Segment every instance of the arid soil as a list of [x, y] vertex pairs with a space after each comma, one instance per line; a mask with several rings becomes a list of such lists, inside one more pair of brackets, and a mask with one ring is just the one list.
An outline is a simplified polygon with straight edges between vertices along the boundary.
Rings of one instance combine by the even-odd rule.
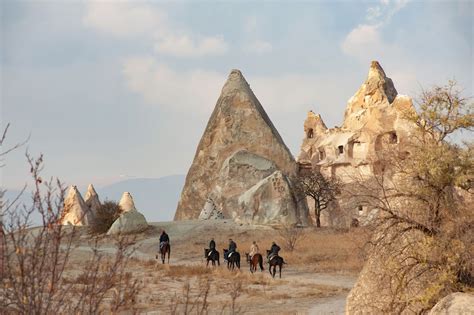
[[[363, 264], [363, 248], [367, 235], [363, 229], [339, 230], [324, 228], [305, 228], [303, 235], [292, 252], [285, 249], [282, 230], [266, 226], [238, 225], [230, 221], [188, 221], [152, 223], [147, 231], [135, 237], [134, 252], [130, 264], [130, 271], [134, 277], [140, 280], [142, 288], [130, 312], [153, 314], [184, 313], [192, 308], [191, 313], [195, 313], [205, 307], [210, 314], [247, 313], [259, 314], [271, 312], [277, 314], [340, 314], [344, 312], [345, 299]], [[265, 262], [263, 272], [251, 273], [245, 257], [253, 240], [258, 242], [262, 254], [275, 240], [282, 248], [280, 254], [286, 260], [282, 273], [282, 278], [272, 278]], [[237, 243], [239, 251], [243, 257], [240, 270], [229, 271], [222, 260], [222, 249], [227, 247], [228, 238], [233, 238]], [[157, 252], [159, 234], [164, 228], [171, 238], [171, 257], [169, 265], [155, 259]], [[217, 267], [206, 267], [203, 250], [207, 245], [212, 236], [216, 239], [217, 247], [221, 254], [221, 265]], [[81, 263], [90, 249], [87, 243], [87, 234], [83, 232], [72, 257], [71, 266]], [[105, 236], [101, 241], [101, 251], [111, 254], [114, 252], [113, 239]]]

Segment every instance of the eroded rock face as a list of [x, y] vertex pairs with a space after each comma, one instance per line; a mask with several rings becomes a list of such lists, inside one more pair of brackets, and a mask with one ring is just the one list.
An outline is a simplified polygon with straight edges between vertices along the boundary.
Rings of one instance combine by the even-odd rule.
[[199, 220], [211, 220], [224, 219], [224, 216], [222, 212], [218, 209], [217, 208], [213, 200], [209, 198], [208, 198], [199, 216]]
[[429, 313], [429, 315], [439, 315], [462, 314], [474, 314], [474, 296], [473, 294], [457, 292], [458, 293], [453, 293], [447, 296], [442, 299], [433, 307]]
[[[197, 219], [209, 195], [226, 217], [233, 212], [238, 211], [238, 197], [252, 186], [278, 169], [286, 176], [297, 175], [297, 166], [293, 157], [239, 70], [233, 70], [223, 88], [214, 110], [199, 144], [192, 164], [189, 170], [175, 216], [175, 220], [190, 219]], [[296, 205], [298, 222], [308, 224], [308, 214], [306, 202], [300, 198], [300, 202]]]
[[[320, 115], [309, 112], [303, 127], [305, 134], [298, 159], [300, 171], [319, 169], [324, 176], [331, 177], [337, 177], [344, 183], [352, 183], [361, 178], [373, 175], [376, 171], [377, 154], [385, 149], [396, 147], [402, 149], [414, 130], [414, 125], [404, 118], [414, 110], [411, 98], [407, 96], [398, 95], [391, 79], [387, 77], [384, 71], [378, 62], [374, 61], [371, 65], [367, 79], [348, 102], [342, 127], [327, 128]], [[372, 209], [364, 209], [357, 205], [350, 205], [343, 200], [329, 211], [344, 213], [348, 217], [341, 220], [347, 227], [354, 218], [365, 223], [372, 214]], [[352, 209], [347, 209], [348, 205]]]
[[119, 234], [123, 234], [138, 233], [143, 231], [147, 229], [148, 225], [144, 215], [139, 212], [136, 208], [134, 204], [133, 198], [129, 192], [124, 192], [120, 201], [119, 204], [123, 211], [119, 218], [117, 218], [109, 229], [107, 235]]
[[86, 204], [76, 186], [71, 186], [65, 199], [64, 204], [64, 208], [62, 216], [60, 220], [60, 224], [65, 225], [85, 226], [89, 225], [93, 223], [93, 219], [92, 212]]
[[235, 211], [231, 214], [235, 221], [246, 223], [271, 224], [294, 224], [298, 223], [296, 204], [289, 179], [280, 171], [276, 171], [260, 181], [240, 196], [238, 200], [238, 207], [239, 211]]
[[101, 206], [101, 201], [100, 203], [99, 197], [92, 184], [89, 184], [85, 197], [85, 203], [89, 208], [91, 211], [91, 216], [95, 218], [98, 210]]

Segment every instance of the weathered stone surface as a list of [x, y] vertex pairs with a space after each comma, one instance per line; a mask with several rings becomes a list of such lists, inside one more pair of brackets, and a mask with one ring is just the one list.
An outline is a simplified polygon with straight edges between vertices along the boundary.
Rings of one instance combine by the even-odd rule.
[[89, 208], [91, 210], [91, 214], [94, 219], [98, 210], [101, 206], [101, 202], [100, 201], [97, 193], [94, 188], [92, 184], [89, 184], [85, 197], [85, 203]]
[[93, 218], [91, 211], [86, 204], [76, 186], [71, 186], [65, 199], [64, 204], [64, 209], [60, 220], [60, 224], [65, 225], [69, 225], [84, 226], [92, 224]]
[[447, 296], [442, 299], [433, 307], [429, 313], [429, 315], [434, 315], [467, 314], [474, 314], [474, 296], [473, 294], [457, 292], [458, 293], [453, 293]]
[[[379, 63], [374, 61], [371, 65], [367, 79], [355, 94], [348, 102], [342, 127], [327, 128], [321, 117], [310, 111], [304, 124], [305, 134], [298, 159], [298, 163], [301, 171], [313, 169], [319, 169], [324, 176], [331, 177], [336, 176], [344, 183], [351, 183], [362, 177], [373, 175], [376, 171], [377, 154], [387, 148], [397, 147], [403, 148], [412, 133], [414, 125], [405, 118], [408, 113], [414, 110], [411, 98], [407, 96], [398, 95], [391, 79], [386, 76]], [[371, 209], [360, 209], [360, 205], [353, 205], [339, 198], [339, 203], [333, 205], [329, 211], [333, 214], [340, 213], [346, 216], [345, 218], [327, 218], [326, 222], [341, 222], [347, 226], [355, 219], [365, 223], [373, 214]]]
[[208, 198], [199, 216], [199, 220], [209, 220], [224, 219], [224, 216], [222, 212], [218, 209], [217, 208], [213, 200], [209, 198]]
[[248, 223], [269, 224], [294, 224], [298, 223], [296, 204], [293, 194], [289, 179], [280, 171], [275, 171], [274, 173], [260, 181], [240, 196], [238, 200], [239, 206], [238, 211], [234, 211], [230, 214], [234, 220], [238, 222]]
[[134, 209], [122, 213], [120, 217], [116, 220], [114, 222], [107, 232], [107, 235], [119, 234], [123, 234], [138, 233], [143, 231], [147, 229], [148, 225], [144, 215]]
[[133, 199], [130, 193], [128, 192], [124, 192], [119, 202], [119, 206], [121, 207], [122, 211], [126, 212], [134, 210], [136, 210]]
[[[260, 180], [277, 170], [290, 177], [297, 174], [297, 166], [293, 157], [239, 70], [233, 70], [224, 86], [198, 147], [192, 164], [189, 170], [175, 216], [175, 220], [192, 219], [198, 218], [202, 208], [209, 196], [215, 201], [217, 206], [226, 216], [236, 209], [238, 196]], [[299, 223], [308, 224], [308, 212], [305, 200], [298, 203], [297, 215]], [[246, 175], [253, 180], [251, 184], [241, 178]], [[246, 172], [247, 167], [252, 171]]]
[[121, 234], [138, 233], [143, 231], [147, 229], [148, 225], [144, 215], [139, 212], [135, 207], [133, 199], [129, 192], [124, 192], [120, 201], [119, 205], [123, 211], [119, 218], [117, 218], [109, 229], [107, 235], [117, 234]]

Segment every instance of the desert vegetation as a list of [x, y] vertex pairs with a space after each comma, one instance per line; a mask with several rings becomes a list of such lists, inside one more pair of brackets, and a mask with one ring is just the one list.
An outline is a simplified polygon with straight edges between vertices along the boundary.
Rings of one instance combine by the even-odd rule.
[[377, 155], [380, 171], [371, 178], [360, 178], [352, 192], [353, 196], [366, 205], [379, 211], [378, 218], [373, 222], [374, 234], [371, 240], [372, 254], [367, 267], [363, 271], [364, 279], [372, 278], [374, 282], [370, 289], [381, 299], [371, 301], [363, 299], [364, 290], [354, 291], [354, 307], [363, 306], [377, 312], [420, 312], [428, 310], [443, 296], [455, 291], [472, 291], [473, 286], [474, 236], [472, 228], [474, 224], [472, 186], [474, 164], [472, 143], [456, 143], [455, 133], [472, 131], [474, 126], [473, 104], [470, 99], [463, 98], [460, 91], [454, 82], [450, 82], [445, 86], [437, 86], [422, 92], [418, 102], [419, 112], [407, 111], [406, 116], [416, 127], [413, 137], [404, 145], [388, 147]]

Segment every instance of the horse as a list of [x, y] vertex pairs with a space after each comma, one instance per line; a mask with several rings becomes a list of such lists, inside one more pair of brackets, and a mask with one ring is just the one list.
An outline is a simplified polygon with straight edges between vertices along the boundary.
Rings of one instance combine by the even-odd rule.
[[169, 265], [170, 253], [170, 244], [168, 242], [164, 242], [162, 247], [160, 243], [160, 249], [159, 249], [161, 256], [162, 263], [164, 264], [165, 262], [166, 252], [168, 255], [168, 263]]
[[216, 250], [215, 249], [211, 251], [210, 249], [205, 248], [204, 251], [205, 256], [207, 263], [206, 262], [206, 267], [208, 266], [209, 262], [210, 261], [211, 261], [213, 266], [215, 266], [215, 264], [216, 260], [219, 267], [220, 265], [219, 252]]
[[[273, 278], [275, 277], [276, 271], [276, 266], [279, 266], [279, 275], [281, 279], [281, 272], [283, 264], [287, 264], [285, 263], [283, 258], [277, 255], [274, 255], [269, 261], [269, 271]], [[271, 251], [269, 250], [267, 250], [267, 258]], [[273, 271], [272, 269], [273, 266]]]
[[249, 264], [251, 273], [252, 273], [257, 271], [257, 267], [258, 265], [260, 266], [260, 270], [262, 271], [264, 270], [263, 263], [263, 258], [261, 254], [257, 253], [252, 256], [252, 258], [251, 259], [249, 253], [245, 253], [247, 261]]
[[224, 256], [226, 261], [227, 259], [227, 266], [229, 270], [234, 270], [235, 266], [239, 269], [240, 269], [240, 254], [237, 252], [232, 253], [232, 254], [229, 258], [228, 255], [228, 249], [224, 249]]

